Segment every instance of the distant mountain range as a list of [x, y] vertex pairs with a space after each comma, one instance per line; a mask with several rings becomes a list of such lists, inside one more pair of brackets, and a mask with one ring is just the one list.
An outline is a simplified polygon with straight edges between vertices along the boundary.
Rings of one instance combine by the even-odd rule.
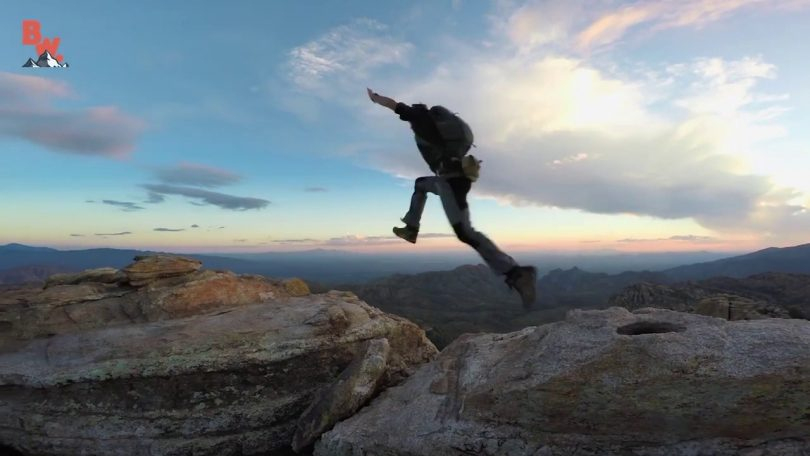
[[722, 276], [736, 278], [746, 277], [755, 274], [770, 272], [797, 273], [810, 273], [810, 244], [804, 244], [796, 246], [781, 248], [768, 248], [748, 254], [707, 262], [676, 267], [662, 271], [672, 281], [697, 280], [713, 277]]
[[[360, 283], [394, 274], [414, 274], [429, 271], [450, 270], [464, 264], [477, 264], [481, 261], [474, 251], [442, 252], [423, 254], [377, 254], [318, 249], [306, 251], [245, 254], [186, 254], [204, 262], [204, 267], [211, 269], [225, 269], [240, 273], [252, 273], [275, 277], [297, 277], [322, 283]], [[22, 276], [28, 277], [25, 281], [45, 280], [47, 267], [67, 272], [99, 267], [122, 267], [130, 263], [135, 256], [150, 253], [145, 251], [107, 248], [65, 251], [44, 247], [34, 247], [18, 244], [0, 245], [0, 283], [19, 282]], [[536, 265], [541, 276], [555, 269], [576, 267], [607, 273], [617, 273], [628, 270], [659, 270], [681, 265], [719, 259], [731, 255], [711, 252], [686, 252], [635, 254], [612, 252], [567, 255], [538, 252], [515, 256], [521, 263]]]
[[[540, 275], [553, 274], [547, 279], [561, 281], [559, 287], [567, 286], [571, 292], [581, 288], [580, 283], [586, 288], [618, 290], [634, 281], [645, 280], [661, 283], [700, 279], [717, 276], [741, 277], [764, 272], [781, 272], [810, 273], [810, 244], [784, 248], [771, 248], [748, 254], [717, 259], [721, 254], [707, 252], [677, 253], [594, 255], [553, 255], [540, 253], [524, 255], [519, 258], [523, 263], [537, 265]], [[447, 271], [464, 264], [475, 264], [481, 262], [474, 252], [468, 252], [428, 255], [404, 254], [368, 254], [331, 250], [311, 250], [300, 252], [274, 252], [255, 254], [191, 254], [185, 255], [201, 260], [207, 269], [225, 269], [240, 273], [251, 273], [280, 278], [294, 277], [325, 284], [359, 284], [395, 274], [416, 274], [428, 271]], [[104, 248], [66, 251], [45, 247], [34, 247], [15, 243], [0, 246], [0, 284], [44, 280], [51, 271], [69, 272], [101, 267], [125, 267], [135, 256], [151, 253], [147, 251]], [[700, 261], [681, 266], [676, 262], [707, 258], [713, 261]], [[650, 272], [635, 272], [641, 269], [658, 271], [651, 277]]]

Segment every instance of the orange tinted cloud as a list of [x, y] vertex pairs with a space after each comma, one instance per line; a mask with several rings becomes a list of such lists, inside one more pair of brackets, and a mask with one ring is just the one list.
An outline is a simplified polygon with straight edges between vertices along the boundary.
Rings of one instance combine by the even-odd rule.
[[660, 0], [641, 3], [608, 12], [595, 20], [577, 36], [576, 44], [580, 51], [610, 44], [622, 38], [631, 27], [645, 23], [653, 29], [663, 29], [681, 27], [698, 27], [719, 20], [740, 9], [754, 7], [773, 9], [794, 9], [810, 6], [810, 0], [685, 0], [681, 1]]
[[577, 46], [582, 49], [590, 48], [616, 41], [626, 32], [628, 28], [648, 20], [655, 15], [655, 5], [647, 6], [643, 5], [626, 8], [617, 12], [607, 14], [598, 19], [577, 36]]

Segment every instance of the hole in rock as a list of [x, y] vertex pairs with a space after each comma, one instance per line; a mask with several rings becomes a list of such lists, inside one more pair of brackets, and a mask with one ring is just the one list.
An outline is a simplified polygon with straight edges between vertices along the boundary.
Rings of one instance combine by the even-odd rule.
[[635, 335], [661, 333], [677, 332], [681, 332], [685, 331], [685, 327], [671, 323], [666, 322], [644, 321], [643, 321], [630, 324], [617, 328], [617, 333], [624, 335]]

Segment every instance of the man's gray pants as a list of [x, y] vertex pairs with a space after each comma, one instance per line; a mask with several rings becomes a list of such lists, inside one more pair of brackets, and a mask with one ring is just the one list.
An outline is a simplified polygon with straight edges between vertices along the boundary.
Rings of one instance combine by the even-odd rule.
[[419, 228], [428, 193], [433, 193], [439, 196], [445, 213], [459, 240], [473, 247], [492, 270], [498, 274], [505, 274], [517, 264], [513, 258], [499, 250], [497, 246], [483, 234], [472, 228], [466, 197], [471, 185], [470, 181], [466, 178], [433, 176], [427, 176], [416, 179], [409, 211], [402, 220], [408, 225]]

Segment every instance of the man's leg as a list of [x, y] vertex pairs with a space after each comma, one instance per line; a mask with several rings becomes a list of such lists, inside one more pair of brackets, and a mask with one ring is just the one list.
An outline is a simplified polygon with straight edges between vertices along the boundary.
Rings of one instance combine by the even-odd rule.
[[426, 202], [428, 192], [436, 194], [438, 193], [436, 184], [440, 178], [433, 176], [427, 176], [416, 178], [414, 186], [414, 191], [412, 195], [410, 207], [407, 213], [401, 220], [409, 226], [417, 229], [420, 227], [420, 223]]
[[461, 204], [466, 206], [466, 194], [462, 194], [463, 190], [454, 190], [446, 180], [442, 179], [436, 186], [446, 215], [458, 239], [474, 248], [490, 268], [498, 274], [505, 274], [517, 265], [514, 259], [500, 250], [491, 240], [482, 233], [475, 230], [471, 225], [468, 207], [461, 208]]
[[424, 209], [428, 192], [434, 193], [438, 193], [437, 184], [439, 178], [435, 176], [426, 176], [415, 179], [414, 190], [411, 201], [410, 207], [407, 213], [401, 220], [407, 224], [404, 228], [394, 227], [393, 232], [395, 235], [411, 243], [416, 243], [421, 219]]
[[519, 266], [513, 258], [502, 251], [487, 237], [473, 228], [470, 221], [469, 209], [465, 199], [470, 187], [469, 183], [463, 185], [458, 181], [452, 185], [443, 179], [441, 182], [436, 184], [447, 217], [459, 240], [473, 247], [492, 270], [498, 274], [506, 275], [506, 283], [512, 288], [516, 288], [521, 296], [525, 308], [529, 308], [535, 302], [536, 270], [531, 266]]

